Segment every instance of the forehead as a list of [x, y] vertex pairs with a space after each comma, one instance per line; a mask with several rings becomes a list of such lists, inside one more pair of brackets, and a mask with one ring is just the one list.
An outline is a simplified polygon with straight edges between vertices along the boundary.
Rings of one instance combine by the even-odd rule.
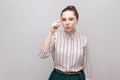
[[75, 17], [75, 15], [73, 11], [66, 10], [68, 11], [63, 12], [61, 17], [63, 18], [74, 17]]

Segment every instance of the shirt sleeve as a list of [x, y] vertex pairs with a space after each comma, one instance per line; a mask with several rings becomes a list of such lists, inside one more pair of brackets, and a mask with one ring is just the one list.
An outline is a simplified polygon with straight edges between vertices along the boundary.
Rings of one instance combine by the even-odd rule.
[[56, 37], [55, 39], [55, 35], [54, 33], [50, 42], [50, 46], [48, 51], [45, 51], [41, 46], [40, 51], [40, 52], [39, 56], [43, 59], [49, 57], [50, 55], [50, 53], [51, 55], [54, 50], [55, 42]]
[[85, 73], [86, 80], [90, 80], [91, 78], [90, 66], [90, 62], [88, 49], [88, 43], [86, 37], [84, 37], [84, 45], [85, 43], [84, 52], [84, 62], [83, 69]]
[[91, 80], [91, 78], [87, 78], [84, 80]]

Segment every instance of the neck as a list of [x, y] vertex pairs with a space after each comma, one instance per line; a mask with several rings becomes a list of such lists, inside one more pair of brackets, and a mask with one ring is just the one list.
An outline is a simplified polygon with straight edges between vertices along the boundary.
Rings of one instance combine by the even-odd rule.
[[72, 35], [75, 33], [76, 29], [73, 30], [69, 32], [66, 32], [67, 34], [71, 36]]

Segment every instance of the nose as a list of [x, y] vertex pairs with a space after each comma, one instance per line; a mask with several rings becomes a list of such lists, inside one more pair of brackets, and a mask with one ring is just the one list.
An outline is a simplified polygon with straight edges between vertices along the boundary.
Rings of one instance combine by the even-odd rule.
[[68, 19], [66, 22], [67, 26], [69, 23]]

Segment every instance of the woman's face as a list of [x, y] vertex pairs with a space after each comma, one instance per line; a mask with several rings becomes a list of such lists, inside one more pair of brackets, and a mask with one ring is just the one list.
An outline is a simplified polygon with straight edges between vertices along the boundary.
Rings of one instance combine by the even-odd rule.
[[61, 17], [61, 21], [64, 28], [64, 31], [68, 33], [73, 33], [75, 30], [76, 25], [78, 21], [73, 11], [66, 10], [68, 11], [63, 12]]

